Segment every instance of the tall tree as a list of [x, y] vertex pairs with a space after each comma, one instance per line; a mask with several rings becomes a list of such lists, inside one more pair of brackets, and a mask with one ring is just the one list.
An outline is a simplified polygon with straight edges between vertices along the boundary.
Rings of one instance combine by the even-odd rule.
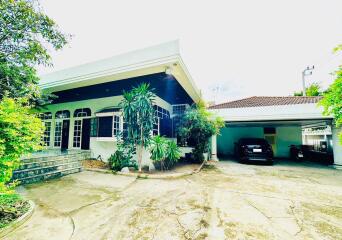
[[50, 18], [44, 14], [37, 0], [0, 0], [0, 101], [6, 95], [13, 98], [22, 97], [27, 97], [33, 103], [38, 104], [42, 104], [46, 101], [46, 97], [42, 96], [38, 87], [38, 79], [35, 68], [38, 65], [51, 65], [51, 58], [48, 52], [48, 46], [56, 50], [61, 49], [67, 42], [67, 36], [60, 32], [55, 22]]
[[136, 151], [138, 160], [138, 166], [140, 172], [142, 170], [142, 166], [143, 150], [150, 144], [152, 129], [153, 131], [153, 125], [155, 122], [155, 111], [153, 107], [155, 95], [150, 89], [149, 84], [143, 83], [129, 92], [124, 92], [123, 95], [124, 98], [120, 104], [123, 110], [123, 118], [127, 125], [127, 137], [125, 138], [126, 142], [134, 147]]

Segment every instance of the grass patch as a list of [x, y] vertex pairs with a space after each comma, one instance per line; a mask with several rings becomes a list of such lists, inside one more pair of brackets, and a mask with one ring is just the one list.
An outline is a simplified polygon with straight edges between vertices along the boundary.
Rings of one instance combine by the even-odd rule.
[[0, 228], [6, 227], [8, 225], [17, 219], [28, 211], [30, 206], [28, 202], [22, 199], [20, 195], [16, 194], [0, 194]]

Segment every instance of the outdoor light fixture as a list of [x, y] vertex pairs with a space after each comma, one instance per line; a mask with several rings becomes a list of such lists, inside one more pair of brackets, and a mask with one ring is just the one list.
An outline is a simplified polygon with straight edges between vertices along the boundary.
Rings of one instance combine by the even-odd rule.
[[168, 75], [172, 75], [172, 68], [171, 67], [168, 67], [165, 69], [165, 73]]

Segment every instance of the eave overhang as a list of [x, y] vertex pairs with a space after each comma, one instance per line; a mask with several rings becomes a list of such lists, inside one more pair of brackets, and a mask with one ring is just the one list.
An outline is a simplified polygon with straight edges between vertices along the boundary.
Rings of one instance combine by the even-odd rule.
[[184, 63], [180, 54], [178, 41], [171, 42], [121, 55], [108, 59], [106, 59], [55, 72], [41, 77], [40, 86], [45, 92], [53, 92], [66, 90], [80, 87], [89, 86], [102, 83], [127, 79], [156, 73], [165, 72], [167, 68], [170, 68], [174, 77], [193, 100], [194, 102], [198, 102], [200, 98], [200, 93]]

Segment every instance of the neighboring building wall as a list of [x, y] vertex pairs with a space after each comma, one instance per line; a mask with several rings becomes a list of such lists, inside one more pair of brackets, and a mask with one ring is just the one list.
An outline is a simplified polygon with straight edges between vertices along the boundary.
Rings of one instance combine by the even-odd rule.
[[[217, 138], [218, 156], [228, 156], [234, 154], [234, 143], [238, 141], [241, 138], [251, 137], [254, 138], [264, 138], [264, 127], [226, 127], [221, 129], [221, 134]], [[275, 157], [289, 157], [289, 146], [292, 144], [298, 145], [302, 144], [302, 131], [300, 125], [295, 127], [276, 127], [276, 142]]]
[[342, 133], [342, 127], [338, 128], [337, 128], [333, 126], [332, 130], [333, 142], [334, 161], [334, 164], [342, 166], [342, 146], [339, 140], [339, 136], [338, 136], [341, 131]]

